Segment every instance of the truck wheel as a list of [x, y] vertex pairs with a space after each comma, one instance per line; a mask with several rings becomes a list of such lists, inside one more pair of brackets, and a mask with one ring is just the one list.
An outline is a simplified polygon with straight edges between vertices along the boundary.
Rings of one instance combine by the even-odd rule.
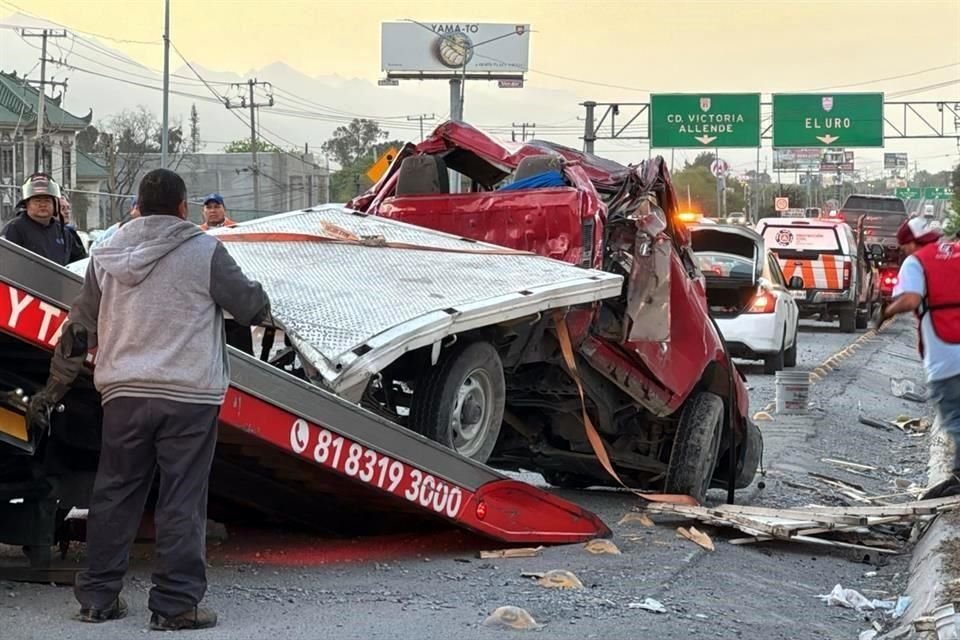
[[672, 447], [665, 483], [665, 492], [671, 494], [686, 494], [702, 503], [709, 488], [716, 464], [720, 446], [724, 407], [722, 399], [713, 393], [699, 391], [689, 398], [682, 409]]
[[870, 314], [869, 313], [869, 306], [862, 310], [858, 309], [856, 314], [855, 321], [855, 328], [858, 330], [865, 330], [868, 326]]
[[853, 333], [856, 329], [856, 314], [857, 316], [856, 308], [839, 311], [839, 323], [840, 331], [844, 333]]
[[790, 348], [786, 349], [784, 353], [784, 367], [795, 367], [797, 363], [797, 358], [799, 334], [798, 327], [794, 330], [794, 341]]
[[502, 363], [496, 349], [487, 342], [473, 342], [450, 350], [417, 381], [410, 410], [409, 424], [411, 429], [452, 449], [462, 455], [482, 463], [488, 460], [493, 450], [500, 432], [505, 402], [505, 383]]
[[763, 445], [762, 434], [756, 424], [752, 421], [748, 421], [747, 424], [746, 436], [742, 443], [744, 449], [735, 484], [735, 489], [742, 489], [746, 488], [752, 484], [759, 466], [760, 459], [762, 455]]
[[[785, 365], [785, 353], [782, 344], [781, 350], [774, 354], [770, 354], [764, 357], [763, 361], [764, 371], [765, 374], [771, 375], [783, 369]], [[784, 335], [784, 344], [786, 340], [786, 335]]]

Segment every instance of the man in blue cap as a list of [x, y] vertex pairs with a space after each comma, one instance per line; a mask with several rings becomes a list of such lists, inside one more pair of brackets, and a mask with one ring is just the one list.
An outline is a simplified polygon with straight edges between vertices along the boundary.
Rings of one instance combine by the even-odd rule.
[[237, 224], [227, 217], [223, 196], [218, 193], [211, 193], [204, 199], [203, 208], [203, 223], [200, 228], [204, 231], [214, 228], [225, 227], [232, 227]]

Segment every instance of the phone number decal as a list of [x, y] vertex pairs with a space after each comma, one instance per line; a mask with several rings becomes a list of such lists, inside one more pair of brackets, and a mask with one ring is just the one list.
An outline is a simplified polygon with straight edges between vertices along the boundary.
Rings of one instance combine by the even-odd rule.
[[292, 426], [290, 434], [290, 446], [295, 453], [364, 483], [404, 498], [410, 502], [451, 518], [456, 518], [464, 505], [464, 490], [439, 479], [432, 475], [359, 444], [323, 428], [313, 427], [302, 419], [297, 419]]

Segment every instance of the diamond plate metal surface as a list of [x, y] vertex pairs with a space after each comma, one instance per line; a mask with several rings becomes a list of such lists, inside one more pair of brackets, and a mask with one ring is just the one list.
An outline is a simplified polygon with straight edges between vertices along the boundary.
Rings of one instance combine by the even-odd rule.
[[[396, 326], [431, 313], [508, 295], [520, 295], [523, 290], [597, 277], [608, 285], [617, 276], [578, 267], [537, 256], [521, 255], [483, 255], [322, 243], [272, 242], [230, 242], [224, 243], [246, 274], [262, 283], [271, 298], [275, 315], [292, 336], [309, 344], [334, 364], [370, 339]], [[359, 216], [339, 207], [329, 206], [252, 221], [231, 229], [216, 230], [217, 236], [238, 233], [301, 233], [325, 235], [320, 223], [332, 224], [358, 236], [382, 235], [387, 242], [453, 249], [497, 250], [494, 246], [470, 241], [381, 218]]]

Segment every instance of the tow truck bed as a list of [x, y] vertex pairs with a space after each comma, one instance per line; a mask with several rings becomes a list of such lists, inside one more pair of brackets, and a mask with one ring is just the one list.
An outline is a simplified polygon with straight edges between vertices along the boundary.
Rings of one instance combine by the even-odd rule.
[[[532, 316], [551, 309], [589, 303], [618, 295], [623, 282], [619, 276], [459, 237], [379, 217], [364, 215], [338, 205], [327, 206], [268, 217], [216, 232], [247, 275], [262, 282], [269, 293], [278, 318], [300, 354], [309, 360], [322, 379], [315, 381], [341, 396], [357, 402], [371, 377], [408, 351], [436, 344], [450, 336], [481, 327]], [[374, 246], [353, 242], [335, 243], [348, 235]], [[388, 246], [375, 246], [379, 238]]]
[[[360, 525], [387, 530], [401, 520], [439, 523], [442, 519], [490, 538], [509, 543], [569, 543], [610, 534], [598, 516], [542, 490], [507, 477], [328, 392], [236, 350], [230, 348], [231, 386], [221, 412], [219, 441], [211, 485], [211, 511], [236, 504], [252, 507], [262, 513], [323, 529], [335, 523], [338, 534]], [[0, 542], [48, 550], [32, 558], [37, 565], [49, 556], [49, 546], [62, 539], [63, 513], [72, 507], [85, 508], [92, 476], [91, 465], [52, 464], [50, 458], [81, 450], [94, 456], [99, 444], [99, 405], [87, 373], [65, 400], [66, 412], [56, 416], [51, 433], [33, 453], [28, 446], [9, 446], [18, 434], [9, 432], [0, 443]], [[72, 298], [78, 293], [81, 277], [0, 239], [0, 352], [0, 393], [21, 386], [31, 393], [42, 384], [50, 354]], [[542, 288], [528, 295], [522, 292], [509, 314], [521, 315], [599, 296], [611, 283], [590, 280], [589, 271], [581, 271], [593, 286], [557, 299], [556, 273], [544, 268]], [[459, 317], [480, 321], [491, 309], [472, 311], [465, 295], [445, 306], [459, 305], [468, 311], [427, 322], [415, 319], [394, 345], [398, 350], [422, 333], [432, 342], [447, 334]], [[264, 244], [232, 244], [243, 266], [257, 276], [255, 257]], [[301, 339], [310, 327], [292, 320], [290, 324]], [[369, 327], [359, 334], [367, 344], [379, 335]], [[338, 355], [349, 360], [351, 337]], [[13, 473], [20, 467], [32, 469], [21, 478]], [[352, 246], [353, 251], [377, 251], [373, 248]]]

